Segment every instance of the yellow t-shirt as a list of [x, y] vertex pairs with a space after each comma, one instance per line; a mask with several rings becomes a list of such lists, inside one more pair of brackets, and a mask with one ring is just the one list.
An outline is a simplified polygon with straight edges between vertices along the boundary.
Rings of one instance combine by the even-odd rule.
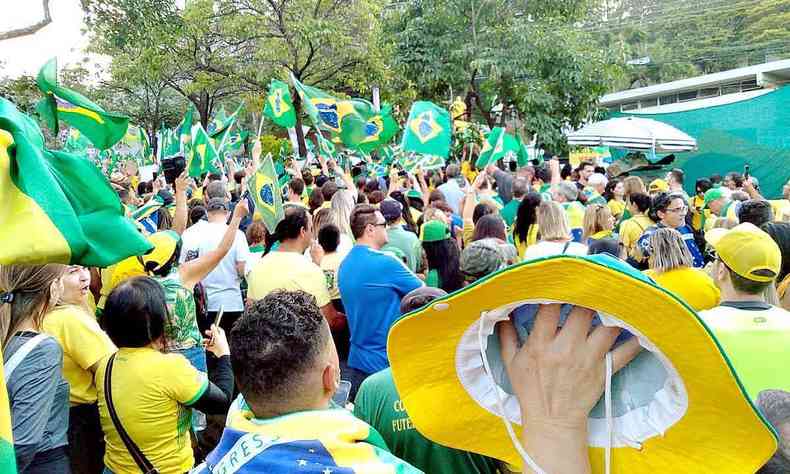
[[45, 315], [42, 325], [43, 332], [47, 333], [55, 338], [63, 349], [63, 374], [70, 386], [70, 406], [81, 404], [91, 404], [97, 402], [97, 391], [94, 384], [93, 373], [88, 369], [98, 362], [116, 351], [115, 346], [99, 325], [94, 317], [81, 307], [70, 305], [57, 307]]
[[[161, 474], [181, 474], [193, 468], [194, 460], [189, 434], [191, 423], [191, 410], [186, 407], [199, 399], [208, 387], [207, 376], [193, 367], [182, 354], [165, 354], [148, 347], [140, 348], [120, 348], [114, 362], [111, 385], [115, 410], [125, 430]], [[139, 474], [138, 468], [115, 429], [107, 408], [103, 387], [107, 360], [103, 359], [96, 373], [96, 386], [100, 387], [98, 400], [101, 423], [106, 442], [105, 465], [116, 474], [134, 473]]]
[[314, 296], [319, 307], [324, 306], [330, 302], [330, 295], [326, 285], [326, 281], [323, 270], [308, 258], [301, 254], [295, 252], [273, 251], [261, 258], [247, 277], [248, 287], [247, 297], [252, 300], [260, 300], [275, 289], [296, 290], [302, 290]]
[[636, 244], [639, 239], [647, 228], [654, 225], [653, 221], [648, 217], [642, 214], [640, 214], [622, 222], [620, 226], [619, 237], [621, 242], [627, 250], [629, 256], [634, 257], [638, 257], [635, 253], [636, 249]]
[[613, 199], [608, 201], [607, 205], [611, 211], [612, 215], [619, 219], [625, 211], [626, 207], [625, 203], [623, 202]]
[[670, 291], [683, 300], [696, 311], [706, 310], [715, 307], [719, 304], [720, 296], [720, 291], [710, 276], [702, 270], [686, 267], [682, 267], [667, 272], [657, 273], [652, 270], [646, 270], [644, 273], [650, 277], [662, 287]]
[[340, 295], [337, 280], [337, 271], [345, 255], [334, 251], [333, 253], [327, 254], [321, 259], [320, 267], [324, 274], [329, 295], [332, 300], [340, 299]]

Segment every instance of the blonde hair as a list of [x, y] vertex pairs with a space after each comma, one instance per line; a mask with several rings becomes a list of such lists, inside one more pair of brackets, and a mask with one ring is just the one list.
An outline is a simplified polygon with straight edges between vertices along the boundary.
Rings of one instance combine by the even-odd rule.
[[649, 259], [649, 265], [650, 269], [660, 273], [684, 267], [691, 267], [693, 263], [693, 258], [681, 235], [677, 230], [667, 227], [658, 229], [650, 236], [651, 255]]
[[602, 231], [612, 229], [612, 213], [608, 206], [599, 204], [588, 205], [585, 211], [583, 223], [583, 241], [595, 234]]
[[352, 234], [350, 223], [351, 214], [356, 204], [353, 194], [348, 190], [342, 189], [344, 190], [339, 190], [332, 196], [331, 203], [331, 208], [334, 212], [335, 223], [340, 231], [351, 238]]
[[331, 224], [336, 224], [336, 220], [335, 213], [331, 208], [323, 208], [316, 211], [313, 217], [313, 231], [316, 236], [320, 229], [326, 225]]
[[11, 293], [13, 300], [8, 303], [0, 303], [0, 337], [2, 337], [2, 347], [5, 348], [9, 340], [27, 321], [32, 319], [32, 326], [38, 330], [45, 315], [57, 302], [53, 301], [52, 286], [64, 273], [66, 266], [61, 264], [49, 264], [45, 265], [7, 265], [0, 267], [0, 293]]
[[629, 199], [630, 195], [638, 193], [647, 194], [645, 185], [643, 181], [640, 177], [636, 176], [630, 176], [623, 179], [624, 200], [630, 203]]
[[558, 203], [551, 201], [544, 201], [539, 205], [537, 215], [537, 223], [542, 240], [552, 240], [569, 239], [571, 235], [570, 227], [564, 210]]

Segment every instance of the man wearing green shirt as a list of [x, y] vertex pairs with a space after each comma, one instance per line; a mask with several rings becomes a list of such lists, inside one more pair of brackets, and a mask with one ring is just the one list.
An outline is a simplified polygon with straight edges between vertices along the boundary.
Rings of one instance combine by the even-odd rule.
[[[356, 396], [353, 415], [372, 426], [379, 432], [394, 455], [426, 473], [437, 474], [491, 474], [508, 472], [500, 461], [480, 455], [443, 446], [435, 443], [422, 436], [414, 427], [394, 385], [391, 368], [387, 368], [372, 375], [363, 382]], [[437, 298], [447, 294], [439, 288], [421, 287], [405, 295], [401, 303], [401, 313], [405, 314], [424, 305]]]
[[526, 179], [522, 178], [518, 178], [513, 182], [512, 191], [513, 199], [506, 204], [500, 211], [500, 214], [509, 229], [511, 230], [517, 216], [518, 208], [523, 198], [526, 194], [528, 190], [528, 183]]
[[403, 228], [402, 210], [402, 206], [398, 201], [388, 198], [380, 203], [379, 209], [386, 221], [387, 227], [388, 242], [382, 249], [382, 251], [388, 251], [396, 249], [406, 257], [406, 266], [415, 274], [421, 261], [422, 249], [420, 241], [416, 234]]

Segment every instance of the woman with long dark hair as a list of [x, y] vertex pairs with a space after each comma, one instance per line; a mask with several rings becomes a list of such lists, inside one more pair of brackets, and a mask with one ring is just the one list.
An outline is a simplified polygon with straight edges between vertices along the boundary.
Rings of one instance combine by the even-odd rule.
[[519, 258], [523, 259], [525, 252], [530, 245], [537, 243], [538, 239], [537, 210], [542, 200], [540, 194], [533, 192], [528, 192], [522, 200], [518, 208], [513, 230], [513, 236], [514, 242], [519, 254]]
[[433, 220], [424, 224], [422, 230], [423, 234], [422, 243], [427, 261], [428, 272], [426, 276], [426, 285], [443, 289], [449, 293], [463, 287], [463, 277], [460, 271], [460, 252], [457, 245], [451, 236], [447, 226], [444, 222]]
[[[228, 343], [224, 331], [213, 324], [207, 334], [206, 349], [217, 357], [217, 363], [209, 381], [204, 373], [196, 369], [180, 354], [167, 352], [168, 342], [168, 306], [164, 290], [156, 280], [148, 277], [135, 277], [120, 284], [109, 295], [105, 309], [105, 326], [108, 336], [118, 348], [117, 353], [102, 360], [98, 365], [95, 382], [97, 387], [100, 418], [107, 445], [104, 459], [107, 470], [114, 473], [148, 471], [153, 467], [163, 474], [188, 472], [193, 466], [194, 459], [188, 431], [193, 408], [207, 414], [224, 414], [229, 407], [233, 388], [233, 377], [230, 364]], [[131, 455], [121, 435], [122, 430], [143, 454], [145, 463]]]

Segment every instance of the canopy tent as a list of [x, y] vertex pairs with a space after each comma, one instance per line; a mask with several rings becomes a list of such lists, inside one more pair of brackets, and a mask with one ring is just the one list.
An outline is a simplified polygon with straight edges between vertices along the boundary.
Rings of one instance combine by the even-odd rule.
[[672, 126], [656, 120], [637, 117], [618, 117], [590, 124], [567, 135], [569, 145], [590, 146], [606, 146], [625, 149], [649, 151], [657, 153], [673, 153], [697, 150], [697, 143], [695, 139]]

